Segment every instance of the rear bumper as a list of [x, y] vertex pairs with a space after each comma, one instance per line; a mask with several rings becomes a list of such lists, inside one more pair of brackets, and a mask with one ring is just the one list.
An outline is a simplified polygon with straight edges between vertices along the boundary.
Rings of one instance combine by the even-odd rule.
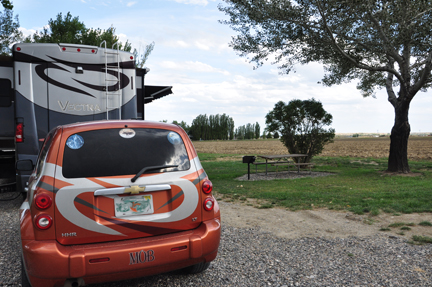
[[[66, 280], [72, 278], [87, 284], [102, 282], [121, 280], [129, 278], [140, 277], [171, 271], [192, 265], [201, 262], [209, 262], [216, 258], [220, 240], [221, 229], [220, 218], [203, 222], [197, 229], [178, 233], [146, 238], [105, 243], [68, 246], [61, 245], [55, 240], [44, 241], [22, 240], [23, 257], [27, 271], [28, 278], [34, 287], [41, 286], [63, 286]], [[97, 263], [90, 263], [91, 259], [100, 259], [109, 261]], [[179, 251], [172, 251], [172, 248], [179, 248]]]

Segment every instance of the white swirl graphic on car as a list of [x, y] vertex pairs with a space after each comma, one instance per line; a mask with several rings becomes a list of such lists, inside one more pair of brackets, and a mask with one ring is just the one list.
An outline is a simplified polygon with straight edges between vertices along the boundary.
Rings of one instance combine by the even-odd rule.
[[[189, 180], [181, 178], [199, 171], [198, 167], [202, 168], [197, 157], [191, 161], [191, 169], [187, 171], [181, 171], [158, 174], [152, 176], [140, 177], [134, 184], [140, 185], [165, 184], [180, 186], [184, 194], [184, 199], [180, 206], [174, 210], [164, 213], [125, 217], [121, 218], [127, 220], [141, 222], [174, 222], [182, 220], [190, 216], [197, 208], [199, 199], [199, 195], [196, 186]], [[68, 220], [72, 223], [82, 228], [90, 231], [112, 235], [125, 235], [113, 229], [99, 223], [85, 216], [77, 209], [73, 203], [76, 197], [83, 193], [93, 191], [104, 187], [86, 178], [70, 179], [64, 178], [62, 174], [62, 167], [56, 166], [56, 178], [73, 185], [59, 189], [56, 194], [55, 201], [58, 211]], [[129, 178], [99, 178], [97, 179], [118, 186], [129, 186], [131, 183]]]

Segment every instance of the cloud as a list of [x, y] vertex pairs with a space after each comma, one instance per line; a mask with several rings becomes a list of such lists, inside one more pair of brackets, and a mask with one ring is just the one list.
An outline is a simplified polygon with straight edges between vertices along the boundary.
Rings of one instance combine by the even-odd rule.
[[190, 47], [188, 46], [190, 45], [185, 42], [181, 40], [177, 41], [176, 40], [176, 44], [181, 47], [184, 48]]
[[136, 4], [137, 4], [137, 1], [132, 1], [134, 2], [129, 2], [127, 3], [127, 7], [131, 7]]
[[216, 73], [221, 74], [227, 76], [231, 75], [229, 74], [231, 73], [226, 70], [216, 68], [208, 64], [197, 61], [173, 62], [175, 61], [162, 61], [160, 64], [161, 67], [166, 69], [173, 70], [185, 70], [200, 73]]
[[195, 46], [199, 49], [207, 51], [210, 50], [210, 46], [197, 41], [196, 43], [195, 41]]
[[174, 0], [175, 2], [183, 4], [189, 4], [205, 6], [209, 3], [208, 2], [207, 0]]
[[[32, 36], [37, 30], [33, 29], [28, 29], [21, 27], [19, 27], [18, 30], [22, 32], [24, 37]], [[39, 30], [41, 30], [40, 28]]]

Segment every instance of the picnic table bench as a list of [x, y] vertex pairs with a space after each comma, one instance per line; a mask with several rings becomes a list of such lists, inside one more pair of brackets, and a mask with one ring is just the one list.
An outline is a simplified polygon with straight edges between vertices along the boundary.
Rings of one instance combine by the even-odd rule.
[[266, 165], [266, 176], [268, 172], [267, 165], [270, 164], [271, 166], [275, 166], [277, 167], [282, 165], [288, 167], [288, 173], [289, 171], [289, 167], [290, 165], [298, 167], [297, 168], [298, 173], [300, 172], [300, 168], [301, 166], [305, 166], [309, 167], [309, 171], [311, 174], [311, 169], [314, 164], [312, 163], [297, 163], [292, 160], [292, 159], [296, 158], [305, 157], [308, 155], [306, 154], [287, 154], [283, 155], [259, 155], [257, 156], [266, 160], [266, 162], [256, 162], [255, 165], [264, 164]]
[[314, 163], [296, 163], [293, 159], [307, 156], [307, 154], [287, 154], [283, 155], [258, 155], [258, 157], [265, 159], [265, 162], [256, 162], [256, 156], [243, 156], [243, 163], [248, 163], [248, 179], [250, 179], [250, 164], [255, 165], [256, 169], [256, 174], [258, 165], [266, 165], [266, 176], [268, 173], [268, 165], [276, 166], [276, 172], [278, 172], [278, 166], [287, 166], [289, 171], [289, 166], [293, 166], [297, 167], [297, 172], [300, 173], [300, 167], [304, 166], [305, 167], [309, 167], [309, 174], [311, 174], [311, 169], [314, 165]]
[[[277, 166], [275, 167], [282, 166], [287, 166], [288, 168], [288, 173], [289, 171], [289, 166], [296, 166], [297, 168], [298, 174], [300, 171], [300, 167], [302, 166], [309, 167], [309, 172], [311, 175], [311, 169], [314, 165], [314, 163], [297, 163], [290, 161], [286, 161], [282, 162], [279, 162], [269, 163], [273, 166]], [[265, 163], [264, 163], [262, 164], [267, 164]]]

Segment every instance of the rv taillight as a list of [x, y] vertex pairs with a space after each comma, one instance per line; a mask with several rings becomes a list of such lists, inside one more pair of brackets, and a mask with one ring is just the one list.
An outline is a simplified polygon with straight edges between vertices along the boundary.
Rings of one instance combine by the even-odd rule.
[[97, 52], [93, 49], [92, 52], [93, 53]]
[[80, 50], [78, 47], [77, 52], [81, 52], [81, 48]]
[[202, 187], [202, 191], [207, 194], [209, 194], [212, 190], [213, 186], [210, 180], [207, 180], [203, 182]]
[[18, 51], [21, 51], [21, 48], [19, 47], [18, 46], [16, 50]]
[[18, 142], [20, 143], [23, 142], [23, 123], [18, 123], [16, 127], [15, 138], [17, 143]]
[[66, 51], [66, 48], [64, 47], [63, 46], [62, 51]]
[[38, 228], [42, 230], [45, 230], [51, 227], [53, 222], [52, 218], [48, 215], [47, 214], [44, 214], [37, 216], [35, 220], [35, 223]]

